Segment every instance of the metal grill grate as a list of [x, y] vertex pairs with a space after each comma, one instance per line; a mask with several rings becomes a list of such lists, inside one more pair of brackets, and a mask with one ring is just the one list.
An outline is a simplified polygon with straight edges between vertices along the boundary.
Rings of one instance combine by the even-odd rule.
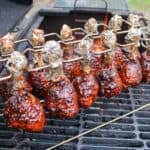
[[[125, 91], [116, 97], [108, 99], [102, 97], [98, 98], [97, 102], [90, 108], [85, 110], [83, 108], [76, 118], [64, 121], [55, 118], [51, 118], [47, 112], [47, 123], [42, 133], [31, 133], [25, 132], [25, 133], [17, 131], [16, 130], [7, 128], [4, 122], [4, 118], [0, 118], [0, 149], [11, 148], [33, 150], [41, 150], [53, 145], [61, 141], [78, 134], [99, 124], [103, 123], [121, 115], [134, 109], [144, 104], [149, 102], [150, 98], [150, 84], [142, 84], [139, 86], [134, 88], [130, 88], [129, 91]], [[150, 114], [150, 110], [146, 108], [146, 110], [138, 112], [117, 122], [91, 133], [72, 142], [58, 149], [65, 150], [86, 150], [90, 149], [95, 150], [135, 150], [150, 149], [150, 120], [149, 118]], [[2, 112], [4, 105], [3, 101], [0, 99], [0, 111]]]

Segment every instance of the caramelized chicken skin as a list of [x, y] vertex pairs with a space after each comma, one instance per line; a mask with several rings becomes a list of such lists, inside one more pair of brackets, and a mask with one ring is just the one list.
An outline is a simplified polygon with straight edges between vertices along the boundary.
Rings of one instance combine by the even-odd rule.
[[[40, 98], [45, 98], [49, 85], [49, 78], [48, 76], [49, 72], [49, 68], [41, 68], [44, 67], [46, 65], [43, 61], [42, 56], [42, 49], [36, 49], [35, 47], [34, 51], [31, 52], [32, 58], [33, 56], [33, 60], [30, 64], [29, 62], [29, 67], [28, 67], [30, 71], [29, 70], [28, 81], [31, 85], [33, 89], [32, 91], [34, 95], [35, 95]], [[32, 34], [32, 44], [34, 47], [39, 46], [41, 46], [45, 44], [44, 31], [39, 29], [33, 29]], [[42, 69], [34, 70], [36, 68], [40, 68]]]
[[124, 88], [128, 88], [130, 86], [139, 85], [142, 79], [142, 68], [140, 62], [141, 55], [140, 54], [138, 48], [139, 41], [141, 34], [141, 33], [140, 29], [132, 28], [131, 28], [125, 38], [126, 42], [128, 45], [125, 49], [124, 51], [126, 52], [126, 59], [124, 63], [121, 68], [120, 72], [120, 76], [122, 80]]
[[5, 103], [4, 114], [5, 120], [8, 126], [12, 128], [17, 128], [15, 129], [23, 130], [31, 132], [38, 132], [42, 130], [43, 130], [45, 122], [45, 113], [43, 107], [40, 103], [39, 99], [38, 99], [28, 92], [28, 89], [27, 91], [29, 85], [23, 77], [23, 73], [27, 65], [27, 61], [24, 55], [23, 56], [20, 52], [14, 51], [11, 55], [6, 64], [6, 66], [12, 75], [13, 79], [13, 86], [9, 94], [11, 94], [10, 95]]
[[122, 89], [122, 81], [117, 70], [115, 63], [113, 64], [104, 65], [104, 66], [100, 75], [99, 76], [99, 80], [101, 89], [101, 93], [106, 97], [109, 98], [113, 96], [115, 96], [121, 93]]
[[[80, 62], [81, 64], [81, 74], [78, 76], [73, 80], [73, 84], [76, 90], [78, 97], [78, 101], [80, 106], [84, 108], [88, 108], [88, 107], [92, 106], [92, 105], [96, 100], [99, 90], [99, 86], [97, 81], [94, 76], [91, 72], [90, 61], [90, 49], [92, 44], [90, 40], [83, 40], [79, 43], [79, 47], [78, 49], [80, 56], [85, 57], [85, 59]], [[89, 60], [88, 58], [89, 56]]]
[[[80, 74], [80, 66], [78, 62], [76, 61], [72, 62], [67, 62], [63, 64], [63, 69], [65, 74], [70, 80], [71, 82], [74, 78], [75, 77]], [[68, 44], [62, 43], [61, 46], [63, 50], [63, 56], [64, 60], [68, 60], [72, 59], [76, 57], [75, 52], [76, 44], [71, 44], [73, 43]], [[64, 24], [62, 27], [61, 32], [60, 31], [62, 39], [65, 41], [71, 42], [75, 40], [75, 37], [71, 34], [73, 34], [71, 29], [68, 25]]]
[[150, 82], [150, 52], [148, 51], [146, 51], [142, 53], [141, 63], [142, 67], [143, 76], [143, 80], [147, 82]]
[[45, 113], [43, 107], [40, 103], [40, 100], [36, 98], [32, 95], [29, 93], [25, 91], [25, 92], [14, 91], [12, 95], [5, 103], [4, 116], [8, 126], [12, 128], [15, 128], [21, 130], [25, 130], [31, 132], [36, 132], [40, 131], [44, 128], [45, 120]]
[[[87, 33], [93, 35], [92, 37], [93, 41], [93, 45], [91, 49], [91, 53], [94, 52], [92, 53], [97, 52], [102, 52], [104, 49], [104, 47], [103, 47], [101, 38], [94, 35], [98, 34], [97, 28], [97, 24], [98, 24], [95, 18], [89, 18], [87, 22], [85, 23], [84, 27]], [[95, 76], [99, 75], [99, 74], [101, 71], [102, 60], [102, 56], [100, 55], [91, 55], [90, 62], [91, 69], [91, 73]]]
[[73, 86], [67, 77], [63, 76], [59, 81], [54, 82], [56, 81], [51, 82], [50, 88], [49, 88], [47, 97], [46, 97], [45, 101], [45, 105], [48, 110], [50, 113], [50, 114], [58, 117], [62, 119], [68, 119], [74, 117], [79, 111], [77, 99], [77, 96], [75, 90]]
[[47, 47], [43, 49], [43, 50], [45, 54], [43, 57], [44, 61], [48, 62], [50, 66], [50, 87], [49, 87], [47, 95], [45, 99], [45, 105], [50, 114], [58, 117], [62, 119], [66, 119], [74, 117], [79, 111], [79, 109], [76, 92], [70, 80], [64, 75], [62, 62], [63, 52], [61, 48], [59, 43], [55, 41], [48, 41], [45, 46]]
[[107, 49], [108, 48], [112, 50], [112, 51], [108, 53], [104, 54], [103, 65], [102, 70], [99, 76], [99, 81], [101, 89], [101, 92], [104, 96], [109, 98], [110, 97], [118, 95], [122, 90], [122, 82], [117, 69], [118, 69], [119, 66], [117, 65], [121, 64], [122, 59], [122, 55], [121, 56], [121, 61], [120, 58], [117, 54], [122, 54], [119, 48], [118, 52], [116, 48], [116, 35], [111, 31], [107, 30], [102, 32], [102, 37], [103, 43]]

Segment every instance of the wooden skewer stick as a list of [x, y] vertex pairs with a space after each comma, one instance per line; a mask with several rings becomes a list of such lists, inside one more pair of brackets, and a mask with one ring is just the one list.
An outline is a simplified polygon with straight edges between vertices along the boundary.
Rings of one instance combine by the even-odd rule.
[[150, 107], [150, 103], [149, 103], [147, 104], [146, 104], [142, 106], [127, 113], [114, 119], [102, 124], [95, 127], [87, 131], [83, 132], [80, 134], [70, 138], [59, 143], [58, 144], [46, 149], [47, 150], [52, 150], [67, 143], [72, 141], [78, 138], [80, 138], [80, 137], [90, 133], [105, 126], [110, 125], [110, 124], [115, 122], [128, 116], [132, 114], [145, 108]]

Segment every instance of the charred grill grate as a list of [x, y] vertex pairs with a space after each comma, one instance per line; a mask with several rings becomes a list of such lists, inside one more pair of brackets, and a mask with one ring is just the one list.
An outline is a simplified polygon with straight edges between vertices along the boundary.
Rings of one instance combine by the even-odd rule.
[[[127, 91], [124, 91], [119, 95], [110, 99], [107, 99], [103, 97], [98, 98], [96, 102], [93, 106], [86, 110], [82, 109], [80, 113], [76, 117], [76, 118], [64, 121], [59, 119], [53, 118], [49, 116], [48, 112], [46, 112], [47, 116], [47, 122], [43, 132], [39, 133], [32, 133], [17, 131], [14, 129], [9, 129], [5, 124], [3, 118], [0, 118], [0, 149], [11, 148], [17, 149], [34, 150], [41, 150], [54, 145], [61, 141], [69, 138], [98, 125], [117, 117], [138, 107], [149, 102], [150, 98], [150, 85], [146, 84], [142, 84], [137, 87], [131, 88]], [[150, 149], [150, 109], [145, 109], [147, 110], [140, 111], [117, 122], [91, 133], [61, 147], [58, 149], [65, 150], [90, 150], [88, 149], [97, 150], [135, 150]], [[2, 112], [4, 105], [3, 101], [0, 99], [0, 111]]]
[[[144, 83], [139, 86], [131, 88], [128, 90], [123, 92], [119, 95], [110, 99], [107, 99], [103, 97], [98, 98], [95, 104], [87, 110], [81, 109], [80, 113], [73, 119], [68, 120], [64, 121], [56, 118], [52, 118], [46, 111], [47, 118], [46, 120], [47, 122], [44, 129], [42, 133], [35, 133], [23, 132], [8, 128], [5, 123], [3, 117], [0, 117], [0, 149], [5, 150], [5, 149], [24, 150], [43, 150], [48, 147], [52, 146], [64, 140], [74, 136], [80, 133], [105, 122], [122, 115], [132, 110], [149, 102], [150, 98], [150, 85]], [[150, 149], [150, 109], [145, 109], [118, 121], [112, 124], [101, 129], [84, 136], [57, 149], [62, 150], [146, 150]], [[53, 16], [55, 12], [44, 12], [45, 16], [38, 16], [34, 23], [33, 23], [31, 27], [26, 33], [28, 33], [23, 37], [30, 37], [31, 32], [32, 28], [38, 28], [39, 26], [47, 32], [58, 32], [62, 24], [67, 22], [71, 27], [74, 23], [72, 19], [74, 15], [69, 14], [71, 18], [68, 18], [68, 12], [63, 14], [65, 16], [61, 16], [57, 13]], [[91, 16], [90, 14], [83, 14], [78, 12], [76, 15], [78, 17], [75, 25], [77, 26], [81, 25], [82, 26], [84, 22], [78, 22], [85, 20]], [[101, 14], [93, 15], [99, 20], [103, 20], [105, 13]], [[0, 98], [0, 112], [1, 114], [4, 106], [4, 101]], [[27, 45], [23, 44], [17, 48], [22, 49]], [[53, 20], [53, 23], [50, 21]]]

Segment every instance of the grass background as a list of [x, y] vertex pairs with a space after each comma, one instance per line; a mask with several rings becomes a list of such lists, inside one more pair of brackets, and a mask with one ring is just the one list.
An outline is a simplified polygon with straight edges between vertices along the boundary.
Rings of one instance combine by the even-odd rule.
[[150, 14], [150, 0], [128, 0], [129, 5], [132, 10], [135, 10], [145, 12]]

